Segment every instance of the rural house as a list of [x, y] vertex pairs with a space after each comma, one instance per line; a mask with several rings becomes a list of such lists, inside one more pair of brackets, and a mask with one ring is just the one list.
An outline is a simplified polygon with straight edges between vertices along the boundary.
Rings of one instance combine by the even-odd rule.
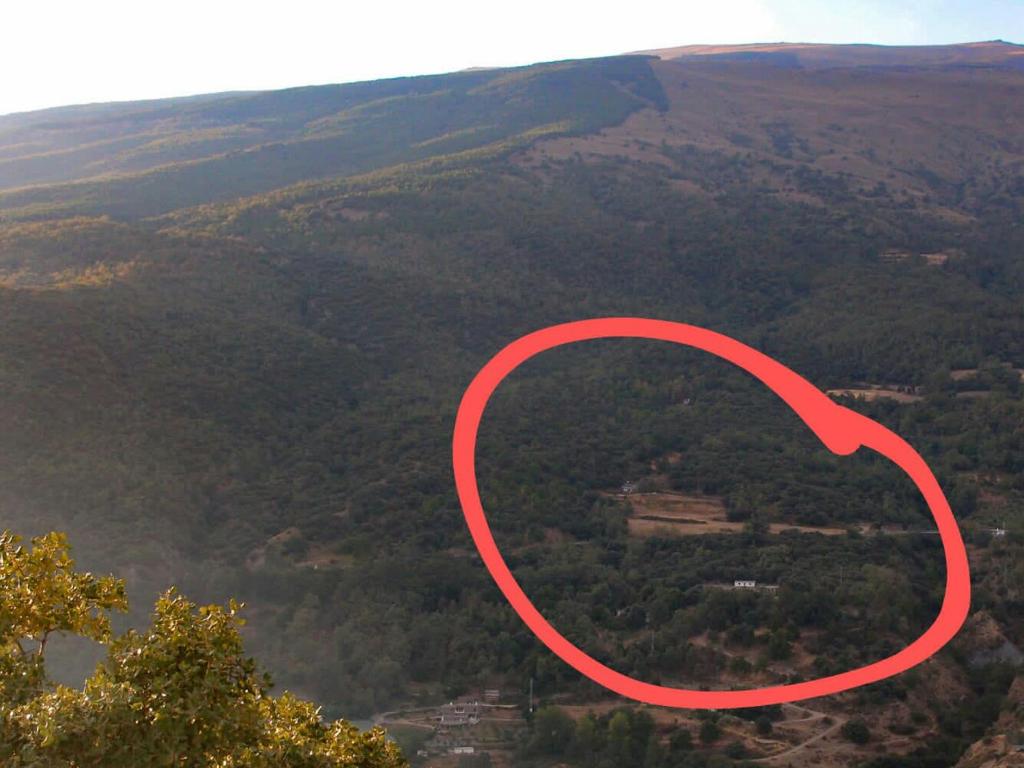
[[478, 701], [472, 702], [450, 702], [440, 708], [438, 719], [441, 727], [458, 727], [477, 724], [480, 718], [481, 706]]

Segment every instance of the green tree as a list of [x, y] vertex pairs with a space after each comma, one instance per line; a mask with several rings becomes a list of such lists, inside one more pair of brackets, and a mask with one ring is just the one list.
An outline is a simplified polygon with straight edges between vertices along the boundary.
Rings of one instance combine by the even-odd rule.
[[870, 739], [870, 732], [865, 722], [857, 717], [844, 723], [841, 729], [842, 735], [848, 740], [856, 744], [866, 744]]
[[708, 719], [703, 722], [699, 731], [699, 737], [701, 742], [706, 745], [712, 744], [718, 740], [721, 735], [721, 731], [717, 723], [713, 720]]
[[576, 722], [575, 731], [570, 749], [570, 753], [576, 762], [583, 766], [592, 766], [601, 747], [601, 732], [597, 721], [593, 714], [587, 714]]
[[560, 708], [552, 706], [547, 706], [538, 710], [534, 717], [533, 724], [533, 735], [531, 741], [531, 751], [536, 753], [556, 756], [564, 754], [573, 737], [576, 726], [571, 717]]
[[32, 549], [26, 549], [20, 545], [20, 538], [4, 530], [0, 535], [0, 701], [5, 713], [10, 706], [22, 703], [45, 684], [44, 658], [48, 640], [56, 633], [75, 634], [101, 643], [110, 637], [109, 611], [128, 609], [123, 582], [111, 577], [96, 577], [88, 573], [77, 573], [70, 558], [66, 536], [61, 533], [51, 533], [34, 539]]
[[632, 758], [632, 744], [631, 723], [628, 713], [624, 710], [620, 710], [613, 715], [608, 724], [607, 734], [607, 756], [614, 764], [621, 765], [629, 764]]
[[693, 749], [693, 741], [691, 732], [686, 727], [680, 727], [671, 734], [669, 741], [669, 750], [670, 754], [673, 758], [677, 758], [680, 754], [688, 752]]
[[724, 751], [727, 756], [735, 760], [739, 760], [746, 757], [747, 751], [743, 743], [737, 739], [727, 744]]
[[784, 630], [776, 630], [771, 633], [768, 643], [768, 651], [771, 658], [777, 660], [788, 659], [793, 651], [787, 635]]
[[[198, 607], [171, 589], [156, 602], [150, 629], [110, 638], [109, 611], [126, 609], [123, 581], [76, 572], [63, 534], [51, 534], [33, 539], [31, 549], [23, 548], [18, 538], [6, 533], [0, 536], [0, 640], [5, 659], [0, 671], [0, 763], [11, 768], [175, 766], [222, 768], [332, 768], [336, 767], [399, 768], [407, 763], [379, 728], [362, 734], [347, 721], [323, 722], [314, 706], [289, 695], [269, 697], [270, 681], [243, 652], [237, 604]], [[47, 638], [58, 632], [84, 636], [108, 644], [108, 655], [80, 690], [49, 683], [42, 663]]]
[[644, 755], [643, 768], [662, 768], [666, 763], [665, 751], [657, 734], [653, 731], [649, 736]]
[[744, 524], [744, 532], [753, 543], [763, 543], [770, 530], [769, 522], [756, 513], [748, 518]]

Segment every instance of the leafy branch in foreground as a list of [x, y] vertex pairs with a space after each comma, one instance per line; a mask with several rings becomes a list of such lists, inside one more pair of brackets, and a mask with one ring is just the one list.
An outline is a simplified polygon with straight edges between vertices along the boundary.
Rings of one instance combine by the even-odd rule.
[[[276, 698], [269, 695], [270, 681], [243, 652], [237, 603], [198, 607], [171, 589], [157, 600], [150, 628], [111, 637], [109, 612], [128, 608], [122, 580], [76, 572], [65, 535], [53, 533], [33, 539], [31, 548], [22, 547], [18, 537], [6, 532], [0, 535], [0, 760], [6, 767], [97, 766], [116, 768], [144, 765], [169, 766], [332, 768], [339, 765], [366, 768], [400, 768], [406, 761], [380, 728], [363, 733], [345, 721], [323, 722], [315, 706], [286, 693]], [[108, 645], [108, 655], [80, 690], [50, 683], [45, 674], [44, 659], [47, 639], [55, 633], [76, 634]]]

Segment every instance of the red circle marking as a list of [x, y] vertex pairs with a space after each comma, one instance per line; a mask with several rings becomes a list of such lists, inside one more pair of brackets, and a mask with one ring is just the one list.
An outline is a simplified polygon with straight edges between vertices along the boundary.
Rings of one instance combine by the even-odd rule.
[[[519, 338], [500, 351], [477, 374], [463, 395], [457, 414], [453, 438], [453, 464], [456, 487], [469, 530], [484, 563], [507, 600], [532, 631], [554, 653], [579, 672], [613, 692], [649, 704], [686, 708], [739, 708], [790, 702], [837, 693], [890, 677], [930, 658], [955, 635], [967, 617], [970, 601], [970, 575], [964, 544], [950, 506], [928, 465], [909, 444], [881, 424], [835, 403], [808, 381], [770, 357], [727, 336], [692, 325], [642, 318], [599, 318], [551, 326]], [[897, 464], [914, 482], [930, 508], [943, 543], [947, 571], [946, 588], [941, 610], [932, 625], [910, 645], [883, 660], [843, 673], [794, 684], [735, 691], [706, 691], [672, 688], [640, 681], [605, 666], [571, 643], [545, 619], [522, 590], [504, 560], [491, 533], [479, 495], [475, 466], [475, 447], [480, 422], [489, 398], [504, 378], [525, 361], [543, 351], [574, 342], [612, 337], [661, 340], [694, 347], [718, 356], [749, 372], [781, 397], [832, 452], [845, 456], [865, 445]]]

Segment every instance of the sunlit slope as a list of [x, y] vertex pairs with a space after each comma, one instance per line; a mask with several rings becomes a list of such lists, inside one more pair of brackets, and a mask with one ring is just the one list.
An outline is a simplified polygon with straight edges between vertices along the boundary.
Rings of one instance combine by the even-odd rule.
[[664, 99], [646, 57], [619, 58], [558, 63], [511, 70], [491, 70], [188, 100], [87, 108], [0, 118], [0, 188], [16, 189], [0, 195], [0, 215], [36, 216], [102, 212], [120, 216], [151, 215], [191, 205], [248, 195], [309, 179], [363, 172], [388, 165], [510, 141], [525, 141], [534, 135], [583, 133], [619, 123], [637, 108], [660, 105]]

